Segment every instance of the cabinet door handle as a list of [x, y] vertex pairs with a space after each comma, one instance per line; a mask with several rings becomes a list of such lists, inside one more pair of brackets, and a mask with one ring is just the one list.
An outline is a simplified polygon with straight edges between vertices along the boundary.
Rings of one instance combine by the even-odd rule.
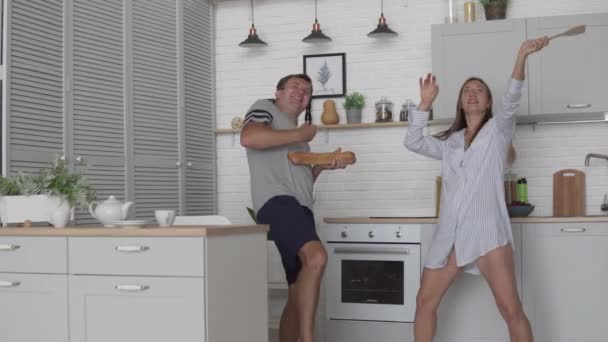
[[14, 288], [20, 285], [21, 283], [17, 281], [0, 281], [0, 288]]
[[151, 248], [147, 246], [117, 246], [116, 245], [115, 250], [119, 252], [130, 253], [135, 253], [147, 251]]
[[116, 285], [115, 288], [116, 290], [126, 292], [141, 292], [149, 289], [151, 287], [147, 285], [130, 285], [126, 284], [124, 285]]
[[572, 109], [589, 108], [591, 107], [591, 104], [569, 104], [568, 103], [567, 108]]
[[379, 248], [367, 247], [337, 247], [333, 250], [335, 254], [393, 254], [406, 255], [410, 255], [410, 249], [408, 248], [402, 249], [404, 248], [377, 247]]
[[10, 244], [4, 244], [0, 245], [0, 251], [12, 251], [16, 250], [20, 248], [20, 245]]
[[586, 230], [586, 228], [562, 228], [561, 231], [567, 233], [578, 233], [585, 232]]

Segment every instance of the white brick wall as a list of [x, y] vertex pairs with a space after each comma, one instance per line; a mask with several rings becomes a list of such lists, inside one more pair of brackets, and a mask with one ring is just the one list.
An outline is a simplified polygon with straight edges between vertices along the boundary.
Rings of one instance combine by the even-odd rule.
[[[226, 0], [217, 2], [216, 68], [217, 128], [228, 128], [233, 116], [240, 116], [256, 98], [273, 97], [276, 81], [285, 74], [302, 72], [302, 56], [308, 54], [347, 52], [347, 91], [361, 91], [366, 95], [368, 104], [364, 110], [363, 122], [374, 121], [373, 103], [384, 95], [394, 102], [396, 113], [406, 98], [418, 99], [417, 78], [431, 69], [430, 24], [443, 22], [447, 0], [384, 0], [384, 12], [390, 27], [400, 35], [392, 40], [374, 40], [365, 36], [376, 26], [379, 15], [379, 1], [363, 0], [318, 0], [318, 17], [323, 31], [334, 40], [326, 45], [310, 45], [300, 42], [309, 33], [314, 19], [314, 1], [257, 0], [255, 10], [256, 27], [261, 38], [269, 44], [267, 48], [258, 50], [242, 49], [236, 45], [245, 38], [250, 24], [249, 0]], [[330, 151], [338, 147], [356, 152], [359, 162], [346, 170], [327, 172], [317, 180], [315, 211], [317, 219], [329, 216], [434, 215], [434, 179], [439, 173], [439, 163], [409, 152], [402, 145], [404, 127], [320, 131], [312, 144], [313, 151]], [[593, 160], [592, 167], [585, 168], [583, 162], [587, 152], [608, 153], [607, 125], [603, 124], [539, 125], [534, 132], [530, 126], [519, 126], [514, 143], [519, 154], [514, 170], [519, 176], [528, 178], [530, 202], [538, 206], [532, 215], [552, 215], [552, 174], [562, 168], [576, 168], [587, 173], [587, 214], [599, 214], [599, 206], [604, 194], [608, 192], [608, 162]], [[237, 224], [250, 222], [245, 209], [251, 203], [246, 156], [236, 134], [217, 135], [218, 179], [218, 212]], [[608, 12], [608, 0], [510, 0], [509, 18]], [[313, 120], [319, 124], [323, 99], [313, 102]], [[346, 121], [341, 99], [335, 99], [342, 123]], [[477, 7], [477, 18], [483, 20], [483, 10]], [[462, 0], [458, 7], [462, 18]], [[443, 127], [431, 127], [435, 132]]]

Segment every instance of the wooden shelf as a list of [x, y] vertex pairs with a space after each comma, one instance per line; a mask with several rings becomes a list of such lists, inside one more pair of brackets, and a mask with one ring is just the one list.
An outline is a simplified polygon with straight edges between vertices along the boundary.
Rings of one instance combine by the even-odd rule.
[[[348, 124], [324, 125], [319, 125], [317, 126], [319, 130], [349, 129], [368, 128], [388, 127], [392, 127], [407, 126], [409, 122], [402, 122], [397, 121], [397, 122], [368, 123]], [[220, 128], [213, 131], [217, 134], [238, 133], [242, 129]], [[429, 125], [436, 125], [447, 124], [451, 123], [454, 119], [440, 119], [434, 120], [428, 122]]]
[[[383, 127], [387, 127], [406, 126], [408, 122], [384, 122], [382, 123], [369, 123], [347, 124], [325, 125], [319, 125], [316, 127], [320, 130], [345, 129], [368, 128]], [[241, 129], [236, 129], [221, 128], [213, 130], [216, 134], [233, 133], [237, 133], [241, 131]]]
[[214, 129], [214, 133], [218, 134], [231, 133], [237, 133], [241, 131], [241, 129], [222, 128], [221, 128], [217, 129]]
[[350, 129], [362, 128], [385, 127], [390, 127], [405, 126], [409, 123], [405, 122], [383, 122], [381, 123], [369, 123], [347, 124], [325, 125], [318, 126], [319, 129]]

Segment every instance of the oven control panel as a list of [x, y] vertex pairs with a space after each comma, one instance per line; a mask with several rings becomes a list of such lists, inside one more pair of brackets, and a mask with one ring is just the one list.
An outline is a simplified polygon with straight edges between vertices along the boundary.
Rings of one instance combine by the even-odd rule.
[[328, 242], [359, 242], [376, 243], [380, 242], [391, 243], [420, 243], [421, 239], [421, 230], [423, 225], [419, 224], [329, 224], [326, 236]]

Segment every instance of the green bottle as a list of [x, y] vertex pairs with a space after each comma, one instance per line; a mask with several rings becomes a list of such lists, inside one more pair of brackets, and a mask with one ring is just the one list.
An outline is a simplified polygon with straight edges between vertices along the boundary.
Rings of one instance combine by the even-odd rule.
[[525, 178], [521, 178], [521, 179], [517, 181], [517, 197], [519, 202], [524, 203], [528, 203], [528, 201], [527, 180]]

